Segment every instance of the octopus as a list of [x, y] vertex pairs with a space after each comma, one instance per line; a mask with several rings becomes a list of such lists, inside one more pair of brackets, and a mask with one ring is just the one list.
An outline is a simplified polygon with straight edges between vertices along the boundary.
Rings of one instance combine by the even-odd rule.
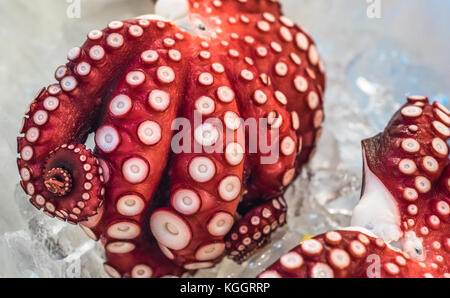
[[[133, 19], [110, 22], [106, 29], [90, 31], [84, 44], [69, 51], [67, 63], [57, 68], [55, 74], [56, 82], [40, 91], [26, 113], [18, 141], [18, 165], [22, 186], [34, 206], [49, 216], [81, 227], [89, 237], [104, 244], [106, 254], [105, 271], [112, 277], [150, 277], [183, 276], [198, 269], [212, 267], [226, 255], [238, 262], [245, 260], [257, 249], [269, 241], [271, 234], [286, 222], [286, 204], [283, 193], [314, 153], [324, 117], [323, 98], [325, 87], [325, 67], [312, 38], [283, 14], [280, 5], [276, 0], [163, 0], [155, 5], [160, 16], [146, 15]], [[91, 135], [95, 141], [95, 149], [84, 145]], [[426, 180], [417, 182], [426, 188]], [[263, 144], [254, 150], [254, 144]]]
[[351, 228], [335, 231], [331, 231], [304, 241], [300, 245], [284, 255], [274, 264], [262, 273], [258, 277], [275, 278], [283, 277], [296, 278], [440, 278], [450, 278], [450, 168], [448, 142], [450, 135], [450, 111], [438, 102], [430, 103], [426, 96], [409, 96], [407, 104], [396, 113], [383, 133], [363, 142], [364, 174], [362, 196], [359, 204], [354, 209]]

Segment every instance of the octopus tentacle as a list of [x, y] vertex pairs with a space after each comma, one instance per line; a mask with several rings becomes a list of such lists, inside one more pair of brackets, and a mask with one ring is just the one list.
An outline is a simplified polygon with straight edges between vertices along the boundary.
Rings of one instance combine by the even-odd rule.
[[[370, 228], [375, 233], [389, 242], [401, 241], [404, 250], [420, 259], [426, 258], [428, 254], [434, 255], [438, 252], [433, 249], [427, 249], [438, 244], [443, 245], [440, 237], [446, 230], [448, 216], [435, 207], [432, 203], [447, 207], [449, 202], [437, 187], [441, 180], [445, 180], [445, 170], [449, 164], [447, 140], [450, 135], [450, 131], [437, 115], [437, 111], [442, 111], [434, 105], [430, 105], [426, 97], [410, 97], [407, 103], [392, 119], [384, 133], [374, 138], [363, 142], [365, 162], [365, 186], [360, 203], [355, 209], [351, 224]], [[391, 216], [382, 215], [378, 212], [368, 212], [368, 208], [377, 201], [384, 202], [388, 210], [383, 211]], [[376, 197], [377, 193], [383, 195], [383, 201]]]
[[[234, 93], [220, 63], [218, 55], [208, 49], [205, 45], [191, 61], [190, 72], [187, 79], [184, 106], [181, 115], [190, 121], [192, 131], [182, 142], [189, 142], [190, 153], [176, 154], [169, 174], [172, 183], [170, 205], [166, 208], [159, 209], [152, 214], [150, 221], [152, 232], [156, 239], [174, 255], [174, 260], [189, 270], [209, 267], [222, 257], [225, 247], [223, 239], [233, 225], [233, 217], [241, 197], [243, 168], [245, 153], [241, 120]], [[195, 118], [203, 118], [196, 123]]]
[[227, 236], [226, 241], [226, 246], [229, 257], [239, 263], [248, 258], [258, 248], [266, 244], [270, 239], [271, 234], [275, 232], [280, 227], [286, 224], [286, 214], [287, 206], [283, 197], [279, 197], [260, 205], [245, 213], [245, 215], [236, 223], [231, 231]]
[[[45, 198], [41, 196], [34, 197], [33, 205], [44, 206], [46, 211], [55, 214], [58, 218], [66, 220], [73, 223], [77, 222], [81, 219], [86, 219], [96, 215], [98, 207], [102, 206], [105, 189], [102, 185], [104, 181], [102, 169], [99, 165], [98, 161], [89, 150], [86, 150], [84, 145], [64, 144], [51, 153], [45, 165], [44, 170], [46, 174], [44, 178], [44, 184], [48, 192], [60, 199], [56, 199], [54, 203], [50, 201], [45, 202]], [[78, 177], [74, 180], [72, 177]]]
[[181, 276], [187, 271], [184, 269], [176, 265], [164, 255], [160, 248], [155, 241], [142, 240], [133, 242], [125, 241], [112, 241], [105, 245], [107, 262], [104, 265], [105, 270], [108, 275], [114, 278], [155, 278], [171, 276]]
[[[235, 83], [235, 88], [241, 113], [245, 119], [256, 119], [260, 121], [254, 123], [257, 129], [253, 129], [251, 121], [246, 126], [247, 148], [248, 152], [245, 166], [247, 175], [246, 179], [247, 191], [244, 201], [253, 198], [260, 200], [269, 199], [280, 194], [290, 181], [284, 176], [294, 167], [295, 159], [295, 148], [297, 148], [297, 137], [292, 129], [289, 114], [277, 101], [273, 95], [273, 86], [266, 86], [257, 77], [257, 69], [243, 60], [231, 60], [226, 64], [229, 74], [230, 80]], [[252, 151], [255, 144], [259, 148], [256, 152]], [[258, 140], [253, 138], [258, 135]]]
[[413, 277], [425, 274], [425, 270], [407, 255], [392, 248], [381, 239], [362, 229], [358, 231], [340, 230], [326, 233], [305, 241], [299, 246], [284, 255], [274, 264], [257, 277], [264, 278], [376, 278]]
[[164, 256], [154, 239], [148, 235], [148, 214], [153, 211], [155, 193], [166, 166], [161, 160], [168, 159], [171, 146], [172, 134], [171, 125], [178, 112], [182, 96], [179, 90], [184, 88], [186, 63], [180, 52], [187, 39], [181, 32], [167, 32], [161, 46], [155, 43], [143, 51], [134, 62], [130, 64], [113, 93], [103, 120], [96, 134], [97, 155], [108, 162], [108, 169], [111, 173], [106, 185], [108, 195], [105, 215], [97, 225], [104, 226], [103, 237], [107, 254], [106, 270], [111, 276], [134, 277], [158, 277], [166, 275], [180, 275], [185, 271], [174, 264]]
[[[89, 104], [79, 90], [75, 89], [70, 94], [58, 85], [52, 85], [40, 93], [32, 105], [24, 121], [24, 125], [21, 132], [25, 135], [18, 138], [18, 151], [20, 155], [18, 165], [22, 180], [21, 184], [27, 193], [32, 196], [31, 202], [40, 209], [45, 206], [46, 214], [66, 218], [71, 214], [70, 222], [76, 222], [86, 220], [91, 213], [92, 209], [96, 209], [103, 199], [103, 192], [94, 191], [102, 187], [101, 172], [91, 151], [79, 145], [89, 132], [89, 128], [85, 122], [89, 123], [93, 113], [86, 110], [86, 106], [93, 105], [95, 110], [95, 103]], [[65, 80], [72, 83], [76, 80], [72, 75]], [[87, 212], [80, 212], [88, 205]], [[76, 126], [76, 132], [72, 131]]]
[[383, 133], [373, 138], [363, 141], [364, 171], [364, 185], [360, 202], [353, 212], [352, 225], [362, 227], [360, 232], [337, 231], [317, 236], [312, 241], [308, 240], [282, 258], [260, 276], [321, 277], [450, 277], [448, 260], [450, 251], [449, 217], [450, 213], [450, 164], [447, 141], [450, 136], [450, 114], [447, 109], [438, 103], [431, 104], [425, 96], [410, 96], [407, 104], [396, 113]]

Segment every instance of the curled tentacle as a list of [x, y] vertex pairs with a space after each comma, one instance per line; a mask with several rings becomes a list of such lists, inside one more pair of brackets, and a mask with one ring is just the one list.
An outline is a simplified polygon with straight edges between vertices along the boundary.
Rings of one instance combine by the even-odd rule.
[[256, 249], [261, 247], [267, 243], [270, 240], [271, 234], [279, 228], [286, 224], [286, 214], [287, 206], [283, 197], [279, 197], [260, 205], [245, 213], [243, 217], [237, 221], [233, 228], [226, 238], [226, 246], [229, 257], [240, 263], [254, 253]]
[[91, 151], [85, 149], [84, 145], [64, 144], [51, 153], [45, 165], [44, 172], [44, 183], [46, 190], [40, 197], [36, 196], [32, 199], [33, 204], [42, 207], [43, 205], [47, 212], [54, 213], [58, 218], [67, 220], [71, 222], [78, 222], [85, 221], [97, 214], [97, 210], [103, 203], [103, 198], [105, 193], [103, 173], [97, 159], [92, 155]]
[[[84, 139], [89, 131], [87, 124], [91, 121], [94, 113], [85, 109], [90, 105], [76, 90], [66, 91], [58, 85], [52, 85], [40, 93], [30, 108], [21, 131], [24, 135], [18, 138], [18, 150], [20, 157], [17, 162], [22, 180], [21, 185], [31, 197], [31, 202], [39, 209], [44, 208], [47, 215], [69, 220], [73, 223], [87, 220], [89, 216], [95, 215], [96, 210], [103, 200], [104, 192], [101, 171], [98, 167], [98, 163], [92, 152], [76, 142]], [[75, 79], [72, 75], [65, 80], [75, 84]], [[98, 107], [95, 103], [91, 103], [95, 111]], [[77, 86], [63, 87], [69, 90]], [[80, 100], [74, 104], [71, 102]]]

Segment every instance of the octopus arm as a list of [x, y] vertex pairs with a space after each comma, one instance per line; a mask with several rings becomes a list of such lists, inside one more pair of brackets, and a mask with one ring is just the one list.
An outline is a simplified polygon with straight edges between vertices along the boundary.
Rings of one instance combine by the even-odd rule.
[[428, 98], [421, 96], [410, 96], [407, 103], [394, 116], [383, 133], [371, 139], [363, 141], [364, 165], [364, 186], [361, 201], [355, 209], [352, 220], [353, 225], [362, 226], [370, 229], [386, 241], [401, 248], [415, 258], [421, 261], [437, 256], [441, 256], [439, 247], [443, 247], [448, 236], [448, 199], [445, 195], [445, 190], [438, 186], [445, 185], [448, 175], [445, 171], [449, 164], [447, 139], [450, 135], [450, 118], [447, 109], [438, 103], [429, 104]]
[[274, 264], [257, 277], [264, 278], [366, 278], [407, 278], [424, 276], [427, 271], [407, 255], [392, 248], [381, 239], [362, 229], [353, 229], [351, 230], [341, 230], [329, 232], [304, 241], [302, 244], [285, 254]]
[[165, 202], [165, 207], [153, 212], [150, 221], [152, 233], [169, 254], [174, 256], [174, 260], [188, 270], [210, 267], [223, 256], [225, 249], [224, 238], [233, 225], [235, 213], [242, 194], [242, 178], [245, 153], [241, 120], [234, 92], [225, 74], [217, 53], [209, 49], [210, 45], [205, 43], [191, 61], [181, 116], [187, 120], [190, 127], [189, 133], [184, 135], [183, 144], [189, 144], [189, 152], [175, 155], [169, 173], [171, 184], [170, 201]]
[[229, 257], [239, 263], [251, 256], [257, 249], [265, 245], [270, 240], [271, 234], [275, 232], [278, 228], [286, 224], [286, 218], [287, 204], [283, 197], [279, 197], [268, 201], [254, 207], [246, 213], [243, 217], [238, 220], [226, 238], [226, 247]]
[[169, 47], [155, 43], [144, 51], [129, 65], [112, 95], [101, 126], [96, 133], [97, 155], [102, 158], [105, 172], [109, 172], [105, 187], [107, 194], [105, 215], [97, 225], [105, 228], [92, 227], [91, 231], [104, 231], [102, 237], [107, 253], [106, 271], [112, 276], [135, 277], [160, 277], [168, 274], [179, 275], [185, 271], [176, 265], [164, 255], [153, 237], [147, 232], [149, 213], [154, 210], [156, 193], [169, 158], [173, 133], [172, 129], [183, 95], [180, 91], [184, 89], [186, 63], [183, 55], [189, 56], [186, 52], [180, 53], [187, 38], [177, 32], [166, 33], [164, 42], [171, 44], [171, 40], [177, 40], [177, 43]]
[[298, 247], [284, 256], [259, 277], [406, 277], [410, 278], [433, 277], [450, 277], [449, 266], [450, 239], [449, 228], [450, 204], [449, 206], [450, 170], [447, 141], [450, 135], [450, 112], [439, 103], [430, 104], [427, 97], [419, 96], [410, 96], [406, 104], [392, 119], [383, 133], [371, 139], [363, 141], [364, 169], [364, 184], [360, 203], [354, 210], [352, 223], [361, 227], [343, 231], [333, 231], [305, 241]]
[[283, 192], [284, 188], [292, 181], [298, 140], [292, 128], [288, 112], [277, 101], [273, 95], [273, 86], [267, 86], [257, 76], [258, 72], [255, 66], [241, 59], [229, 58], [229, 52], [222, 57], [227, 70], [227, 74], [234, 87], [240, 110], [244, 120], [247, 158], [245, 165], [245, 182], [247, 186], [243, 205], [249, 205], [275, 197]]

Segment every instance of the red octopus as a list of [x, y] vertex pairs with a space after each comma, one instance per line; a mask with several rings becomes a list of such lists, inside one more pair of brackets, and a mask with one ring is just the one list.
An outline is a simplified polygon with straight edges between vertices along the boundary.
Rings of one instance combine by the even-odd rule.
[[353, 212], [352, 225], [362, 227], [354, 229], [330, 232], [305, 241], [301, 245], [285, 255], [277, 262], [259, 276], [266, 277], [404, 277], [412, 278], [433, 277], [443, 277], [450, 278], [450, 171], [449, 152], [447, 142], [450, 136], [450, 111], [438, 102], [430, 104], [428, 98], [421, 96], [409, 96], [407, 104], [393, 117], [385, 132], [363, 142], [364, 168], [364, 185], [361, 200]]
[[[70, 50], [67, 64], [58, 68], [55, 75], [58, 82], [42, 90], [30, 106], [18, 139], [18, 165], [24, 190], [31, 196], [30, 202], [49, 216], [80, 225], [90, 237], [103, 243], [106, 251], [105, 271], [113, 277], [157, 277], [169, 275], [179, 276], [188, 271], [212, 266], [221, 259], [225, 252], [239, 262], [267, 241], [274, 230], [285, 223], [286, 205], [282, 197], [284, 191], [313, 153], [324, 116], [322, 101], [325, 84], [324, 67], [314, 43], [306, 33], [281, 13], [280, 5], [274, 0], [164, 0], [157, 5], [166, 16], [174, 13], [178, 17], [172, 22], [149, 16], [123, 21], [112, 21], [105, 30], [91, 30], [84, 45]], [[281, 153], [274, 162], [260, 162], [272, 152], [248, 150], [256, 136]], [[269, 126], [269, 131], [249, 129], [252, 118], [256, 123], [263, 118]], [[95, 132], [96, 148], [90, 151], [84, 144], [90, 134]], [[185, 125], [192, 126], [192, 131], [184, 132]], [[210, 150], [213, 146], [222, 150]]]

